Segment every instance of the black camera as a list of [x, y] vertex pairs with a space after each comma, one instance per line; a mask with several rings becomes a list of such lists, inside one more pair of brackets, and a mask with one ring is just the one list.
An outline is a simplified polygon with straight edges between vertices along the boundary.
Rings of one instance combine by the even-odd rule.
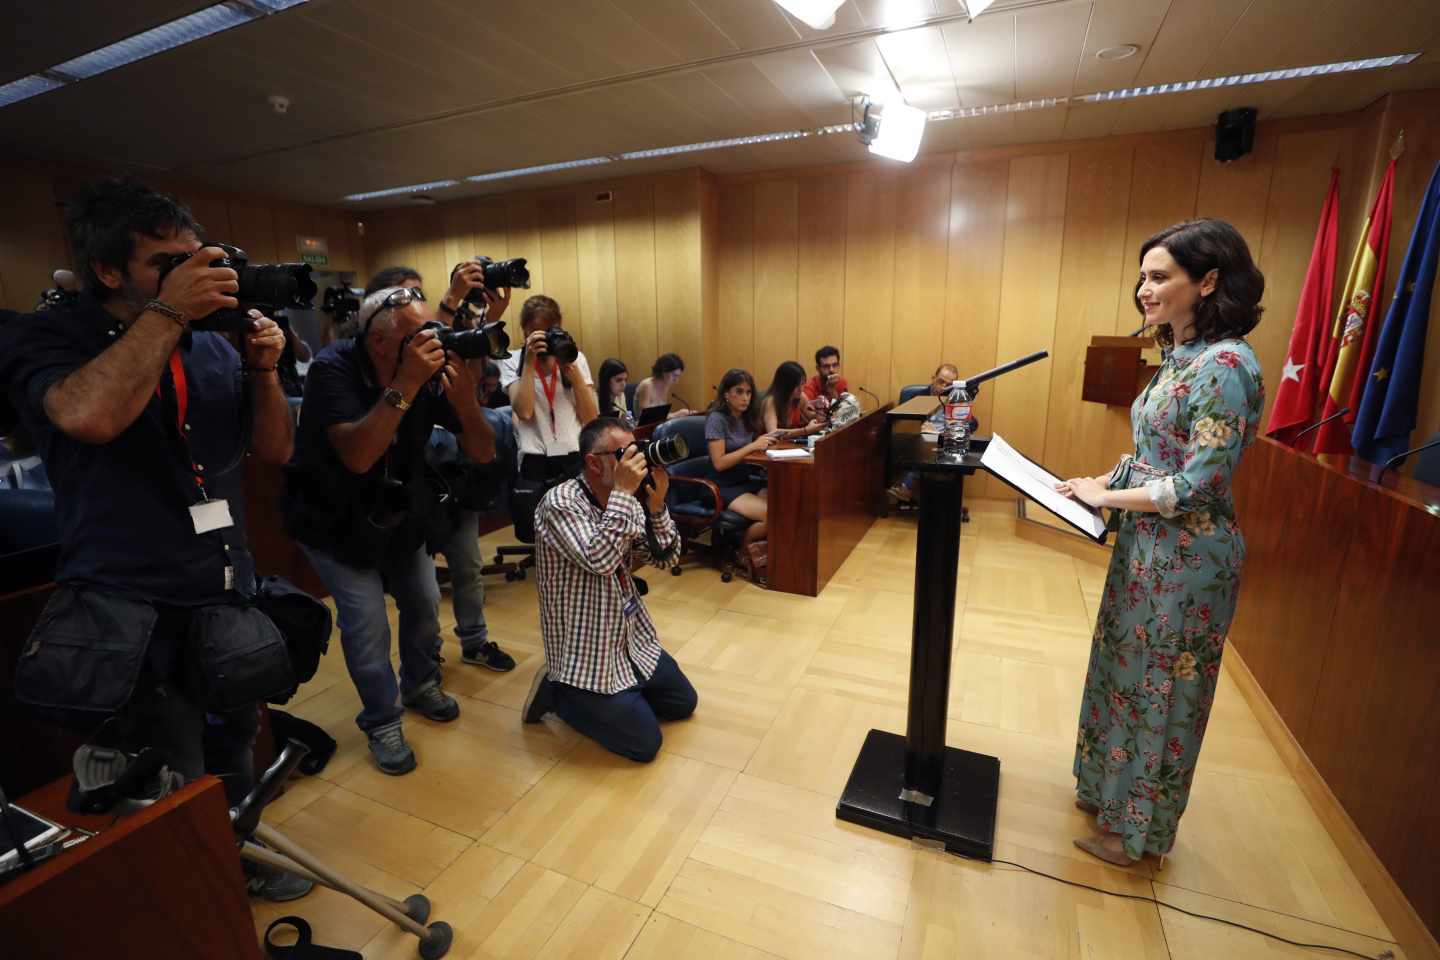
[[559, 362], [565, 364], [575, 363], [578, 358], [579, 352], [575, 341], [571, 335], [561, 327], [557, 326], [549, 328], [546, 332], [545, 339], [547, 352]]
[[508, 358], [510, 339], [504, 329], [505, 321], [495, 321], [471, 330], [455, 331], [436, 321], [429, 321], [420, 328], [434, 330], [438, 340], [447, 352], [452, 352], [464, 360], [485, 358], [499, 360]]
[[[526, 266], [527, 258], [518, 258], [496, 262], [489, 257], [477, 255], [474, 259], [481, 264], [484, 288], [493, 291], [502, 288], [515, 288], [528, 289], [530, 285], [530, 274]], [[479, 306], [484, 306], [486, 302], [481, 289], [477, 288], [470, 291], [464, 301]]]
[[337, 285], [325, 289], [320, 311], [332, 315], [337, 325], [359, 312], [364, 291], [343, 285]]
[[[252, 321], [247, 312], [252, 309], [310, 308], [318, 289], [311, 278], [311, 265], [302, 263], [291, 263], [272, 265], [250, 265], [245, 251], [233, 245], [211, 241], [204, 245], [223, 249], [225, 256], [210, 263], [210, 267], [229, 267], [237, 272], [239, 288], [234, 295], [239, 302], [238, 308], [223, 308], [191, 322], [191, 329], [224, 332], [235, 332], [247, 329]], [[159, 272], [161, 284], [169, 271], [194, 256], [188, 253], [172, 255]]]
[[647, 461], [647, 466], [651, 468], [660, 467], [668, 467], [684, 460], [689, 456], [688, 445], [683, 436], [678, 433], [658, 440], [636, 440], [633, 444], [615, 451], [616, 460], [624, 459], [631, 446], [638, 448]]

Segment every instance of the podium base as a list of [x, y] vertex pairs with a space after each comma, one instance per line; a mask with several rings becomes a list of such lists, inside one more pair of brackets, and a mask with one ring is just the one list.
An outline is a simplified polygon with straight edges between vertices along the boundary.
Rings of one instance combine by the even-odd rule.
[[837, 818], [905, 838], [920, 837], [943, 842], [948, 851], [988, 861], [992, 858], [1000, 768], [999, 758], [946, 746], [940, 792], [928, 806], [899, 799], [904, 783], [906, 740], [902, 735], [872, 729], [866, 738], [836, 810]]

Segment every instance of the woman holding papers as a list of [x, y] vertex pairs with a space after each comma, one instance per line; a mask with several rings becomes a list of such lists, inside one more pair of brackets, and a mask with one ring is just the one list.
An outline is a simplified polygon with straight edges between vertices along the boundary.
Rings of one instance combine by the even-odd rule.
[[1077, 846], [1106, 861], [1128, 865], [1148, 853], [1164, 856], [1173, 848], [1180, 816], [1184, 812], [1215, 693], [1225, 638], [1234, 612], [1245, 549], [1231, 497], [1231, 479], [1243, 450], [1254, 440], [1264, 404], [1260, 365], [1244, 337], [1260, 320], [1264, 280], [1239, 232], [1221, 220], [1195, 220], [1171, 226], [1143, 243], [1135, 301], [1148, 330], [1164, 347], [1163, 366], [1131, 407], [1135, 454], [1125, 456], [1108, 476], [1071, 478], [1056, 489], [1092, 506], [1112, 509], [1119, 526], [1092, 643], [1074, 762], [1079, 807], [1094, 816], [1101, 835], [1075, 840]]

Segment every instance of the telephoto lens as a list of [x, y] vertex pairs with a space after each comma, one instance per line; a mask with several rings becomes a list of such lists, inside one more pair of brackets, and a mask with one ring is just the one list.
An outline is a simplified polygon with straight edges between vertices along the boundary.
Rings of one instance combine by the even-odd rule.
[[504, 320], [484, 325], [478, 329], [463, 331], [453, 331], [437, 321], [429, 321], [420, 328], [434, 330], [440, 343], [445, 350], [467, 360], [484, 358], [500, 360], [510, 357], [509, 346], [510, 340], [504, 329]]
[[[484, 287], [493, 291], [502, 288], [511, 288], [528, 289], [530, 285], [530, 274], [526, 266], [527, 258], [518, 258], [496, 262], [487, 257], [477, 255], [474, 259], [481, 264]], [[477, 289], [472, 291], [466, 296], [466, 301], [479, 305], [484, 303], [483, 293]]]
[[560, 363], [568, 364], [575, 363], [579, 354], [578, 348], [572, 336], [561, 327], [555, 326], [546, 331], [546, 350]]
[[656, 466], [667, 467], [685, 460], [689, 454], [688, 445], [683, 436], [677, 434], [654, 440], [645, 445], [642, 441], [642, 449], [650, 466]]
[[[231, 244], [207, 240], [206, 245], [224, 250], [225, 257], [211, 262], [211, 267], [228, 267], [236, 270], [239, 290], [233, 295], [239, 302], [238, 308], [223, 308], [191, 322], [190, 327], [195, 330], [226, 332], [248, 330], [252, 322], [248, 314], [249, 309], [274, 310], [289, 308], [310, 310], [318, 290], [311, 276], [311, 265], [302, 263], [289, 263], [273, 265], [250, 265], [245, 251]], [[160, 271], [161, 283], [170, 270], [189, 259], [194, 254], [177, 254], [169, 258]]]

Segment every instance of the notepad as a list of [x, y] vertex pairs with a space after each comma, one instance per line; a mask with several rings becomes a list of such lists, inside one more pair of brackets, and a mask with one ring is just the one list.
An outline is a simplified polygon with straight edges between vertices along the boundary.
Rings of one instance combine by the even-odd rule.
[[1104, 517], [1098, 509], [1056, 492], [1053, 486], [1062, 481], [1022, 455], [998, 435], [992, 435], [981, 458], [981, 464], [993, 474], [1094, 540], [1103, 542], [1106, 525]]
[[765, 451], [767, 457], [771, 459], [782, 460], [808, 458], [811, 456], [810, 451], [798, 448], [792, 449], [770, 449]]

